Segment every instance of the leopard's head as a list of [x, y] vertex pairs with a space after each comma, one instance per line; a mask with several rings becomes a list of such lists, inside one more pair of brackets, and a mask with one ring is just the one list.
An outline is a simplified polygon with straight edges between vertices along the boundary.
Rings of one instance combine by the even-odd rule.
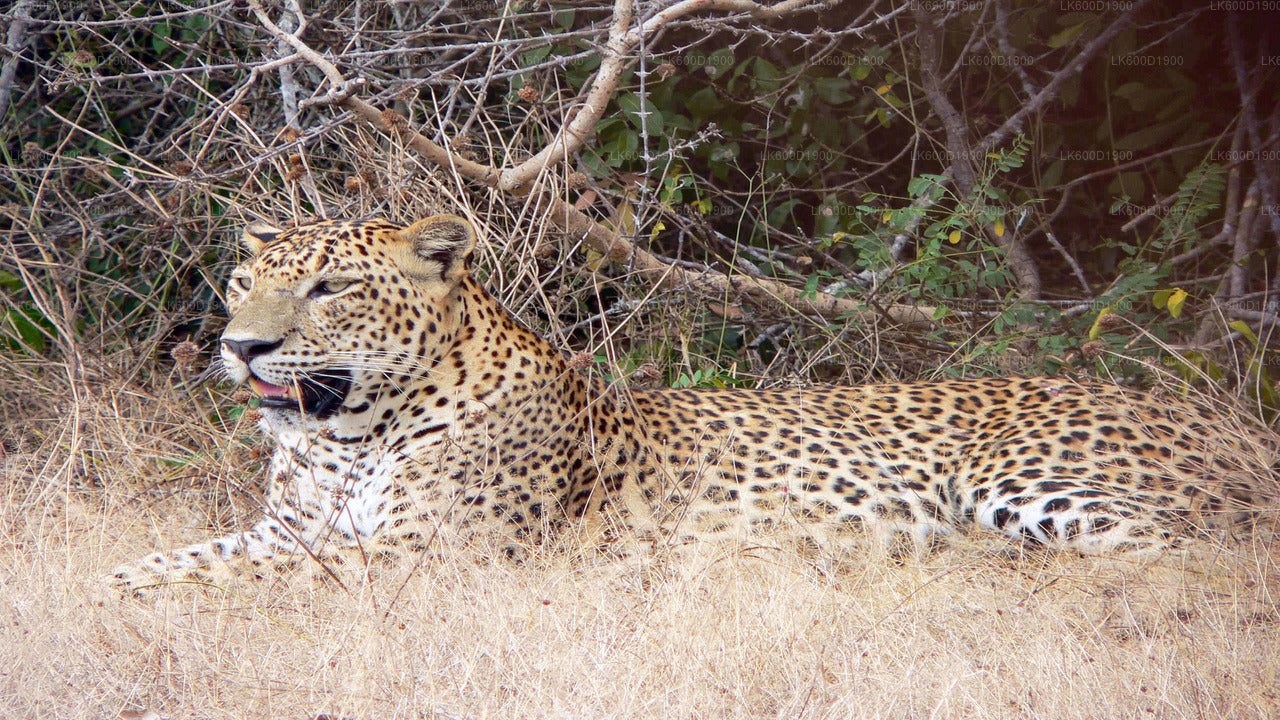
[[475, 231], [465, 219], [442, 214], [403, 227], [383, 220], [325, 221], [284, 230], [259, 222], [246, 228], [242, 239], [251, 256], [232, 272], [226, 297], [231, 318], [221, 338], [221, 360], [227, 375], [237, 383], [247, 382], [261, 399], [261, 409], [325, 419], [348, 405], [356, 406], [408, 375], [425, 373], [446, 354], [457, 336], [459, 293], [468, 276], [467, 261], [475, 245]]

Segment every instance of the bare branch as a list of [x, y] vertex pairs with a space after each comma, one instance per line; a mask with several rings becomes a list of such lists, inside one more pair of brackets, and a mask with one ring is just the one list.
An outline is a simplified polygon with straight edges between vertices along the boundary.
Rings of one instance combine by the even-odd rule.
[[1002, 55], [1010, 61], [1009, 65], [1017, 76], [1027, 97], [1034, 97], [1038, 91], [1023, 67], [1023, 63], [1018, 60], [1019, 53], [1012, 46], [1009, 40], [1010, 36], [1009, 23], [1009, 0], [995, 0], [995, 6], [996, 22], [994, 26], [996, 32], [997, 46]]
[[[886, 316], [895, 323], [919, 327], [932, 325], [934, 308], [895, 304], [885, 309], [885, 315], [865, 310], [861, 301], [820, 293], [808, 296], [803, 291], [772, 280], [727, 275], [713, 271], [697, 273], [670, 265], [600, 224], [558, 197], [545, 196], [549, 218], [564, 231], [585, 241], [591, 248], [604, 255], [627, 263], [630, 268], [644, 279], [661, 287], [678, 288], [720, 295], [730, 292], [739, 293], [757, 301], [775, 305], [780, 303], [808, 314], [832, 318], [849, 315], [861, 322], [871, 322]], [[405, 144], [436, 164], [453, 169], [461, 175], [492, 187], [498, 187], [499, 171], [495, 168], [457, 157], [421, 134], [387, 118], [397, 116], [379, 111], [359, 98], [351, 97], [342, 103], [376, 128], [399, 136]]]
[[[287, 127], [297, 130], [301, 127], [299, 122], [298, 87], [293, 72], [292, 63], [282, 63], [279, 68], [282, 102]], [[300, 38], [306, 27], [306, 21], [297, 0], [287, 0], [288, 12], [281, 21], [281, 29], [288, 37]], [[288, 57], [294, 53], [289, 53], [289, 44], [282, 37], [277, 40], [278, 53], [282, 57]]]
[[[248, 0], [249, 6], [260, 23], [271, 33], [274, 38], [287, 44], [297, 53], [322, 72], [333, 88], [345, 88], [349, 82], [342, 74], [335, 65], [324, 58], [294, 35], [286, 31], [273, 22], [262, 7], [260, 0]], [[300, 28], [305, 24], [305, 20], [299, 19]], [[300, 9], [297, 14], [301, 17]]]
[[1082, 268], [1079, 263], [1061, 244], [1054, 233], [1050, 231], [1046, 231], [1045, 236], [1048, 241], [1052, 245], [1071, 267], [1077, 281], [1086, 295], [1092, 295], [1092, 289]]

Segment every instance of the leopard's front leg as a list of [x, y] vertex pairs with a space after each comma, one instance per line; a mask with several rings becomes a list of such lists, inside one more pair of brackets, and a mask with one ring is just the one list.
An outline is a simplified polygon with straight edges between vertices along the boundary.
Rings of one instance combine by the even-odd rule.
[[167, 584], [188, 582], [206, 584], [214, 584], [239, 576], [260, 574], [265, 571], [283, 571], [309, 555], [322, 558], [356, 546], [354, 539], [341, 532], [306, 532], [300, 526], [295, 530], [294, 514], [290, 508], [282, 507], [270, 516], [265, 517], [248, 530], [165, 552], [155, 553], [136, 562], [118, 567], [108, 578], [109, 583], [124, 590], [133, 591]]
[[136, 562], [118, 568], [106, 579], [111, 585], [130, 591], [166, 584], [186, 582], [212, 584], [242, 576], [257, 576], [270, 571], [285, 571], [311, 556], [317, 559], [338, 558], [358, 547], [378, 529], [376, 513], [366, 513], [364, 498], [353, 497], [348, 477], [329, 477], [300, 469], [287, 453], [279, 452], [273, 460], [272, 477], [265, 500], [266, 514], [251, 529], [169, 551], [151, 554]]

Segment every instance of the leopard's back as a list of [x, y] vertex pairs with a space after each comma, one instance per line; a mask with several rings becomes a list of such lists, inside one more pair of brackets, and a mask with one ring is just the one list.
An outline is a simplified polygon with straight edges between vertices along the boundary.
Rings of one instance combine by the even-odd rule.
[[633, 392], [635, 414], [644, 420], [648, 461], [636, 472], [669, 532], [684, 540], [750, 534], [753, 530], [792, 525], [819, 543], [856, 544], [870, 531], [875, 542], [924, 541], [974, 524], [1051, 546], [1091, 552], [1162, 547], [1180, 534], [1191, 519], [1212, 519], [1241, 506], [1251, 493], [1250, 469], [1240, 456], [1254, 450], [1214, 428], [1223, 420], [1205, 408], [1112, 386], [1042, 378], [1001, 378], [855, 387], [824, 386], [781, 390], [662, 390]]

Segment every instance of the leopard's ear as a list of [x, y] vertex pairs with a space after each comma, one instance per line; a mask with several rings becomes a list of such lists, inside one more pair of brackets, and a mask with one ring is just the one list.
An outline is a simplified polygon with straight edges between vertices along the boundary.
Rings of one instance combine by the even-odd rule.
[[241, 240], [243, 244], [252, 255], [258, 255], [264, 247], [276, 238], [283, 231], [268, 223], [259, 221], [250, 224], [244, 229]]
[[404, 237], [412, 243], [415, 257], [424, 262], [423, 275], [457, 282], [466, 273], [467, 261], [475, 247], [476, 235], [472, 226], [466, 219], [453, 215], [438, 215], [418, 221], [403, 231]]

